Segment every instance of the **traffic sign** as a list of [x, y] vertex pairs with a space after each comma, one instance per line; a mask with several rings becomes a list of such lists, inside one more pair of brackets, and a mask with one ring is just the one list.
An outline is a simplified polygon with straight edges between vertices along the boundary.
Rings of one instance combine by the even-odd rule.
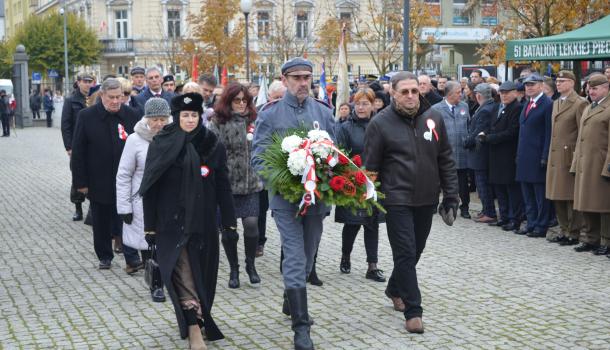
[[41, 84], [42, 81], [42, 77], [41, 73], [37, 72], [33, 72], [32, 75], [32, 84]]
[[49, 69], [47, 73], [48, 73], [48, 77], [51, 78], [58, 78], [59, 76], [58, 72], [56, 71], [58, 70], [50, 69]]

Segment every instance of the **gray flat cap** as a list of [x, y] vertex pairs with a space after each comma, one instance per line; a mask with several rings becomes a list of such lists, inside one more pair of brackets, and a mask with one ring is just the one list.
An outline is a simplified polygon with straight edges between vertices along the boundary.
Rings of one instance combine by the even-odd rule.
[[308, 60], [301, 57], [296, 57], [289, 60], [282, 65], [281, 70], [282, 76], [292, 72], [299, 71], [306, 71], [313, 72], [313, 64]]
[[517, 86], [514, 82], [510, 81], [506, 81], [502, 83], [499, 88], [499, 91], [508, 91], [517, 90]]
[[156, 97], [152, 97], [145, 104], [145, 111], [144, 118], [159, 117], [170, 117], [171, 113], [169, 105], [165, 99]]
[[133, 76], [133, 75], [140, 74], [144, 75], [145, 73], [145, 69], [143, 67], [135, 66], [137, 67], [132, 68], [130, 72], [130, 75]]
[[533, 73], [525, 78], [522, 83], [525, 84], [530, 83], [534, 83], [543, 82], [544, 80], [539, 74], [535, 73]]

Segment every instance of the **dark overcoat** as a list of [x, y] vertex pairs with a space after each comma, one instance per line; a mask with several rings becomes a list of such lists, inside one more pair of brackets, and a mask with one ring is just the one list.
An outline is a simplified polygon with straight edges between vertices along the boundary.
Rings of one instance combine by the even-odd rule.
[[519, 118], [522, 107], [521, 103], [516, 99], [511, 103], [507, 105], [500, 113], [500, 105], [498, 104], [492, 113], [493, 117], [489, 130], [486, 135], [486, 141], [489, 147], [489, 176], [488, 180], [489, 184], [507, 185], [515, 182], [516, 166], [516, 159], [519, 131]]
[[116, 176], [122, 152], [127, 138], [125, 134], [119, 132], [119, 124], [126, 134], [131, 134], [139, 118], [136, 111], [122, 104], [118, 113], [111, 113], [106, 110], [101, 102], [80, 111], [76, 122], [76, 126], [72, 143], [72, 150], [71, 163], [74, 188], [88, 188], [88, 196], [91, 201], [107, 204], [116, 204]]
[[493, 99], [489, 99], [480, 106], [472, 117], [468, 127], [468, 135], [464, 143], [464, 147], [468, 149], [467, 163], [469, 169], [478, 170], [484, 170], [488, 169], [488, 145], [484, 143], [482, 145], [476, 141], [478, 134], [482, 132], [487, 133], [494, 117], [493, 112], [496, 107], [496, 104]]
[[72, 148], [72, 142], [74, 135], [77, 118], [79, 112], [86, 107], [86, 97], [82, 94], [78, 88], [73, 91], [71, 95], [65, 98], [62, 111], [61, 122], [61, 131], [65, 149], [70, 151]]
[[546, 175], [546, 167], [541, 164], [547, 161], [552, 130], [552, 100], [543, 94], [541, 96], [526, 116], [527, 105], [530, 100], [526, 100], [520, 116], [519, 140], [518, 144], [516, 180], [520, 182], [537, 183], [545, 183]]
[[[203, 325], [208, 340], [216, 340], [224, 338], [211, 316], [211, 309], [214, 301], [218, 270], [219, 256], [219, 239], [216, 212], [216, 207], [220, 208], [223, 227], [236, 226], [235, 216], [226, 160], [226, 151], [224, 145], [219, 142], [215, 134], [203, 127], [193, 142], [199, 156], [201, 166], [207, 166], [210, 171], [208, 175], [201, 177], [203, 193], [201, 200], [203, 231], [186, 238], [184, 231], [184, 209], [181, 205], [182, 168], [184, 151], [173, 164], [146, 192], [143, 197], [144, 219], [144, 231], [156, 231], [157, 258], [163, 282], [167, 289], [175, 310], [180, 333], [183, 339], [188, 336], [188, 328], [177, 293], [172, 280], [172, 274], [182, 249], [187, 249], [191, 269], [196, 290], [202, 307]], [[150, 145], [148, 157], [150, 157], [154, 145]]]

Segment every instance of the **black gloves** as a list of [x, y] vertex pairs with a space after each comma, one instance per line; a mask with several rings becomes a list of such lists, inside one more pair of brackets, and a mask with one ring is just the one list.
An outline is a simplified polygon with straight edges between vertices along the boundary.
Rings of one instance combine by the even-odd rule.
[[155, 233], [153, 232], [151, 233], [145, 233], [145, 239], [147, 243], [151, 246], [155, 245], [156, 240], [155, 237]]
[[125, 224], [131, 225], [130, 224], [132, 223], [133, 219], [133, 214], [131, 213], [127, 213], [129, 214], [119, 214], [119, 216]]
[[438, 208], [438, 212], [443, 220], [447, 225], [452, 226], [457, 216], [457, 210], [460, 202], [456, 199], [450, 198], [444, 198]]
[[483, 134], [479, 134], [478, 136], [477, 134], [477, 142], [481, 143], [485, 143], [487, 140], [487, 135]]

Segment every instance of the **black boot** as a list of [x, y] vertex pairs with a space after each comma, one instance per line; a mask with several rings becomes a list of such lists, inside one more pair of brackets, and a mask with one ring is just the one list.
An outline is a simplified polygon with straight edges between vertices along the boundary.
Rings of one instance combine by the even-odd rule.
[[284, 292], [283, 295], [283, 302], [282, 311], [285, 315], [290, 316], [290, 309], [288, 299], [286, 292]]
[[296, 288], [294, 289], [287, 289], [285, 290], [288, 300], [292, 322], [292, 329], [294, 332], [294, 346], [295, 350], [310, 350], [315, 349], [310, 338], [310, 326], [307, 308], [307, 293], [306, 288]]
[[258, 245], [258, 237], [244, 237], [244, 247], [246, 258], [246, 271], [249, 277], [250, 283], [253, 285], [260, 285], [261, 280], [255, 268], [255, 260], [256, 252]]
[[75, 221], [79, 221], [83, 220], [82, 203], [75, 203], [75, 212], [73, 215], [72, 220]]
[[238, 260], [237, 245], [238, 237], [236, 232], [230, 232], [224, 231], [222, 234], [222, 242], [230, 267], [230, 274], [229, 278], [228, 287], [232, 289], [239, 288], [240, 284], [239, 277], [239, 267]]
[[307, 279], [307, 282], [311, 283], [313, 285], [317, 286], [321, 286], [323, 285], [323, 281], [321, 281], [318, 277], [316, 271], [316, 267], [317, 253], [316, 251], [316, 255], [314, 257], [314, 261], [311, 272], [310, 273]]
[[86, 225], [92, 226], [92, 217], [91, 210], [89, 207], [87, 214], [85, 218], [84, 223]]

